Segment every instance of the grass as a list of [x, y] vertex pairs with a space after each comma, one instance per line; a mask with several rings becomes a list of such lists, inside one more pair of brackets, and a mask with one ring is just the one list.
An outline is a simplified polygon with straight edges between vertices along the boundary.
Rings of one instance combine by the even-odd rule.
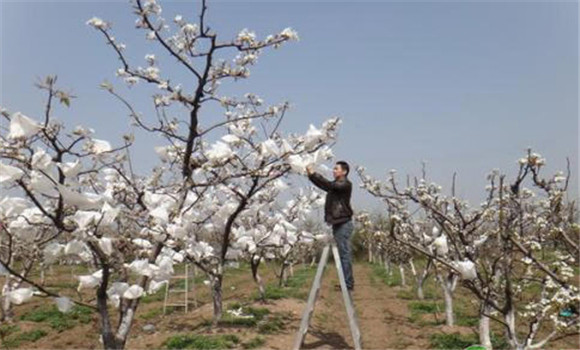
[[[227, 312], [223, 313], [221, 320], [218, 321], [218, 326], [227, 327], [240, 327], [251, 328], [259, 326], [266, 322], [265, 319], [271, 312], [266, 308], [247, 306], [245, 306], [238, 302], [228, 305], [227, 310], [237, 310], [241, 308], [242, 314], [250, 317], [239, 317]], [[199, 325], [208, 327], [212, 325], [212, 320], [205, 320]]]
[[[424, 326], [440, 324], [445, 321], [443, 319], [439, 320], [438, 314], [440, 313], [439, 311], [443, 309], [443, 305], [435, 302], [421, 301], [408, 302], [408, 306], [410, 314], [408, 318], [409, 321]], [[434, 314], [436, 321], [434, 322], [431, 321], [427, 322], [422, 320], [422, 314]]]
[[258, 326], [258, 332], [261, 334], [271, 334], [276, 333], [280, 331], [284, 328], [285, 324], [285, 321], [283, 316], [279, 315], [273, 315], [273, 316], [269, 318]]
[[230, 349], [235, 347], [240, 341], [236, 335], [229, 334], [211, 335], [189, 334], [191, 335], [178, 335], [168, 338], [163, 344], [166, 349]]
[[240, 309], [243, 315], [251, 316], [250, 318], [246, 317], [238, 317], [227, 312], [223, 317], [218, 323], [219, 325], [224, 326], [232, 326], [253, 327], [257, 326], [259, 322], [263, 320], [265, 316], [271, 312], [266, 308], [259, 308], [248, 306], [243, 306], [239, 303], [236, 303], [229, 305], [228, 310], [236, 310]]
[[0, 327], [0, 339], [3, 347], [7, 348], [14, 347], [18, 346], [18, 344], [14, 344], [12, 339], [8, 337], [21, 329], [17, 325], [9, 324], [1, 324]]
[[265, 340], [264, 338], [260, 336], [257, 336], [242, 344], [242, 347], [245, 349], [255, 349], [260, 347], [264, 345], [265, 344]]
[[[161, 307], [157, 307], [159, 308], [154, 308], [140, 315], [140, 318], [144, 320], [150, 320], [155, 318], [163, 314], [163, 308]], [[171, 313], [173, 310], [173, 308], [167, 308], [167, 313]]]
[[415, 292], [410, 290], [401, 290], [397, 292], [397, 298], [405, 300], [413, 300], [417, 298]]
[[[294, 276], [288, 278], [287, 282], [287, 286], [283, 287], [279, 286], [277, 281], [273, 283], [270, 283], [265, 286], [265, 300], [277, 300], [287, 298], [292, 298], [304, 300], [308, 297], [308, 289], [310, 286], [310, 282], [313, 278], [316, 271], [316, 267], [306, 267], [295, 271]], [[253, 300], [260, 300], [260, 296], [258, 292], [253, 293]]]
[[[476, 334], [464, 335], [457, 333], [446, 334], [442, 333], [437, 333], [430, 336], [431, 347], [434, 349], [440, 349], [444, 350], [459, 349], [463, 350], [471, 345], [479, 344], [479, 339]], [[492, 334], [491, 339], [493, 349], [498, 350], [508, 349], [509, 347], [506, 341], [502, 337], [498, 337]]]
[[50, 327], [60, 332], [73, 327], [80, 323], [84, 324], [89, 323], [92, 319], [93, 311], [89, 308], [81, 306], [75, 305], [69, 313], [63, 313], [59, 311], [55, 305], [47, 307], [41, 307], [24, 314], [19, 318], [22, 320], [36, 322], [48, 323]]
[[372, 270], [371, 280], [371, 284], [376, 283], [376, 279], [389, 286], [400, 286], [402, 281], [401, 280], [400, 272], [398, 271], [398, 267], [393, 265], [391, 268], [392, 274], [387, 273], [384, 266], [378, 264], [374, 264], [370, 266]]
[[27, 331], [19, 333], [14, 334], [9, 337], [3, 339], [2, 345], [6, 348], [14, 348], [19, 347], [24, 342], [34, 342], [42, 338], [48, 334], [45, 330], [39, 329], [34, 329], [36, 330]]
[[464, 349], [471, 345], [478, 344], [479, 342], [477, 335], [461, 335], [457, 333], [448, 334], [442, 333], [431, 334], [430, 338], [431, 346], [435, 349]]
[[[291, 317], [290, 313], [277, 312], [273, 313], [267, 308], [259, 307], [245, 306], [238, 302], [228, 305], [228, 310], [237, 310], [241, 309], [243, 315], [251, 316], [253, 317], [238, 317], [226, 312], [218, 322], [218, 326], [227, 327], [231, 327], [254, 328], [259, 334], [273, 334], [283, 330], [287, 322]], [[202, 327], [212, 327], [212, 320], [205, 320], [199, 325]]]

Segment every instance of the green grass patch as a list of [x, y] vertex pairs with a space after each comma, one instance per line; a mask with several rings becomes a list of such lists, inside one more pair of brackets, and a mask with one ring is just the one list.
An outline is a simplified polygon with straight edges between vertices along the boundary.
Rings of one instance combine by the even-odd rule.
[[408, 290], [401, 290], [397, 292], [397, 298], [403, 299], [406, 300], [411, 300], [416, 299], [416, 295], [414, 291]]
[[[158, 307], [150, 310], [140, 315], [140, 318], [144, 320], [150, 320], [162, 315], [163, 315], [163, 309], [162, 307]], [[166, 311], [169, 313], [173, 311], [173, 308], [168, 308]]]
[[262, 323], [259, 324], [258, 328], [258, 332], [261, 334], [271, 334], [276, 333], [283, 329], [285, 325], [285, 321], [281, 315], [273, 315], [275, 316], [269, 318]]
[[252, 317], [253, 318], [246, 318], [238, 317], [230, 315], [224, 315], [221, 320], [217, 321], [219, 326], [230, 327], [253, 327], [257, 325], [257, 321]]
[[3, 339], [2, 345], [6, 348], [13, 348], [20, 347], [22, 343], [29, 342], [34, 342], [40, 339], [48, 334], [45, 330], [39, 329], [28, 331], [14, 334], [7, 338]]
[[20, 317], [21, 320], [46, 323], [52, 328], [60, 332], [72, 328], [79, 323], [84, 324], [89, 323], [92, 319], [93, 310], [87, 307], [75, 305], [71, 311], [67, 313], [60, 312], [55, 305], [47, 307], [41, 307], [25, 314]]
[[423, 302], [418, 301], [414, 302], [410, 302], [408, 305], [409, 309], [412, 312], [423, 313], [432, 313], [437, 312], [442, 309], [443, 305], [438, 305], [437, 303], [429, 302]]
[[148, 304], [153, 302], [157, 302], [164, 301], [165, 295], [165, 287], [163, 287], [154, 294], [149, 294], [141, 298], [140, 301], [141, 303]]
[[[241, 303], [238, 302], [228, 305], [228, 311], [223, 315], [221, 320], [217, 324], [221, 326], [248, 327], [253, 327], [257, 326], [259, 322], [263, 320], [270, 312], [267, 308], [260, 307], [244, 306]], [[229, 312], [229, 310], [240, 310], [244, 317], [235, 315]]]
[[443, 333], [438, 333], [430, 335], [430, 342], [433, 349], [451, 350], [454, 349], [462, 350], [471, 345], [479, 344], [479, 338], [475, 335], [461, 335], [458, 333], [447, 334]]
[[261, 321], [266, 315], [270, 314], [270, 310], [266, 308], [260, 307], [255, 307], [247, 306], [249, 307], [242, 308], [243, 313], [253, 315], [254, 317], [257, 321]]
[[392, 274], [387, 273], [387, 272], [383, 265], [373, 264], [371, 266], [372, 270], [372, 274], [376, 279], [389, 286], [397, 286], [401, 285], [401, 277], [399, 272], [397, 266], [392, 266], [391, 268]]
[[264, 345], [265, 344], [265, 340], [263, 337], [259, 336], [253, 338], [248, 341], [243, 343], [242, 346], [245, 349], [255, 349], [260, 347]]
[[198, 349], [202, 350], [211, 349], [230, 349], [235, 347], [240, 341], [236, 335], [229, 334], [217, 335], [207, 335], [191, 334], [189, 335], [178, 335], [168, 338], [163, 344], [166, 349]]
[[20, 341], [25, 341], [32, 342], [36, 341], [40, 339], [48, 334], [45, 330], [39, 329], [29, 331], [20, 333], [17, 337]]
[[478, 326], [479, 322], [479, 318], [477, 317], [465, 315], [460, 314], [462, 315], [457, 315], [456, 318], [455, 323], [460, 326], [464, 326], [471, 327]]
[[[459, 349], [463, 350], [471, 345], [479, 344], [479, 338], [477, 334], [463, 335], [456, 333], [447, 334], [441, 333], [431, 334], [430, 339], [431, 345], [433, 349], [449, 350], [454, 349]], [[504, 338], [498, 337], [492, 333], [491, 337], [492, 347], [498, 350], [508, 349], [509, 347]]]
[[[243, 316], [252, 316], [250, 317], [242, 317], [231, 314], [226, 311], [222, 316], [222, 319], [218, 321], [217, 326], [225, 327], [248, 328], [256, 329], [257, 332], [261, 334], [271, 334], [276, 333], [283, 329], [291, 317], [291, 313], [276, 312], [272, 314], [269, 309], [261, 307], [245, 306], [238, 302], [228, 305], [228, 310], [241, 310]], [[195, 328], [206, 327], [212, 327], [213, 323], [212, 320], [204, 320]]]
[[[435, 302], [421, 301], [413, 301], [408, 303], [408, 307], [410, 314], [408, 318], [410, 322], [418, 324], [422, 326], [429, 326], [441, 324], [443, 322], [443, 318], [438, 316], [444, 305]], [[425, 314], [433, 314], [435, 317], [435, 321], [423, 321], [421, 316]]]
[[[280, 287], [277, 282], [268, 284], [265, 287], [265, 300], [277, 300], [285, 298], [293, 298], [303, 300], [307, 298], [311, 280], [313, 279], [316, 272], [316, 268], [306, 267], [295, 271], [294, 277], [289, 277], [287, 281], [287, 286], [283, 287]], [[259, 300], [260, 296], [258, 292], [253, 293], [253, 300]]]

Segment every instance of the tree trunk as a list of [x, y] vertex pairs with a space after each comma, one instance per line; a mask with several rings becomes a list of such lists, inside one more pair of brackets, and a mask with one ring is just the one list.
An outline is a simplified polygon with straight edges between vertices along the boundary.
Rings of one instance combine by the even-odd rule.
[[522, 350], [525, 348], [517, 341], [517, 336], [515, 324], [515, 311], [513, 307], [509, 307], [507, 311], [504, 316], [505, 323], [507, 324], [506, 331], [506, 337], [511, 348], [515, 350]]
[[256, 259], [257, 258], [252, 258], [250, 262], [251, 264], [252, 276], [254, 280], [258, 286], [259, 293], [261, 302], [265, 302], [266, 298], [265, 297], [265, 290], [262, 278], [259, 274], [258, 269], [261, 261], [259, 257]]
[[2, 322], [12, 321], [13, 317], [14, 317], [13, 312], [10, 301], [9, 301], [7, 297], [6, 298], [7, 293], [11, 291], [11, 279], [8, 275], [7, 277], [2, 290], [0, 301], [1, 305], [1, 310], [2, 314], [1, 319]]
[[455, 288], [458, 276], [454, 274], [450, 273], [445, 279], [440, 275], [437, 276], [444, 293], [445, 306], [446, 326], [454, 326], [453, 300], [453, 292]]
[[445, 302], [445, 307], [446, 325], [450, 326], [454, 326], [453, 302], [452, 293], [452, 292], [448, 289], [450, 288], [443, 287]]
[[417, 276], [417, 295], [420, 300], [424, 300], [423, 286], [425, 282], [428, 275], [432, 260], [430, 259], [429, 259], [422, 273]]
[[101, 325], [101, 335], [104, 347], [107, 350], [112, 350], [123, 349], [123, 346], [117, 342], [117, 340], [113, 332], [108, 311], [107, 304], [107, 296], [106, 291], [108, 284], [108, 278], [109, 272], [106, 266], [103, 270], [103, 280], [101, 284], [97, 290], [97, 306], [100, 317]]
[[418, 281], [417, 288], [417, 296], [419, 300], [424, 300], [423, 283], [419, 282]]
[[416, 277], [417, 276], [417, 272], [416, 270], [412, 259], [410, 259], [409, 262], [410, 268], [411, 266], [411, 271], [413, 275], [414, 276]]
[[223, 313], [222, 296], [222, 284], [223, 276], [220, 272], [216, 275], [210, 275], [211, 284], [212, 290], [213, 310], [214, 314], [214, 318], [213, 322], [215, 326], [217, 323], [221, 318]]
[[286, 261], [285, 260], [282, 264], [280, 273], [279, 278], [279, 286], [282, 287], [286, 286], [287, 284], [287, 269], [288, 265]]
[[402, 264], [399, 264], [400, 273], [401, 279], [401, 284], [402, 286], [406, 286], [405, 272]]
[[484, 346], [489, 350], [492, 350], [492, 346], [490, 334], [490, 321], [489, 317], [488, 317], [483, 314], [489, 314], [492, 308], [488, 305], [483, 305], [483, 311], [480, 316], [479, 325], [479, 336], [480, 344]]

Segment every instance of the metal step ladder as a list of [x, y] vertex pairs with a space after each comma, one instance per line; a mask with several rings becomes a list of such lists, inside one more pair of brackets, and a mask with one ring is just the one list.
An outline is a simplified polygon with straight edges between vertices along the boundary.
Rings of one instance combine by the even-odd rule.
[[344, 303], [346, 308], [350, 329], [354, 344], [355, 350], [361, 350], [361, 339], [360, 332], [350, 292], [347, 289], [337, 246], [329, 243], [324, 248], [318, 266], [314, 281], [311, 289], [306, 307], [303, 313], [299, 331], [296, 337], [293, 349], [298, 350], [301, 348], [307, 333], [312, 315], [314, 311], [316, 301], [320, 290], [322, 277], [325, 268], [328, 261], [330, 246], [332, 246], [332, 251], [339, 278]]
[[[165, 295], [163, 309], [163, 314], [166, 315], [166, 310], [168, 306], [179, 307], [183, 307], [186, 314], [189, 309], [190, 279], [191, 277], [193, 283], [191, 283], [192, 288], [193, 300], [194, 308], [197, 308], [197, 302], [195, 290], [195, 286], [194, 279], [196, 275], [196, 269], [194, 265], [193, 278], [189, 275], [189, 265], [190, 264], [186, 263], [184, 269], [184, 275], [176, 275], [171, 277], [166, 283]], [[170, 296], [172, 294], [178, 294], [183, 293], [184, 294], [182, 302], [169, 302]], [[171, 280], [184, 280], [184, 289], [176, 288], [171, 286]]]

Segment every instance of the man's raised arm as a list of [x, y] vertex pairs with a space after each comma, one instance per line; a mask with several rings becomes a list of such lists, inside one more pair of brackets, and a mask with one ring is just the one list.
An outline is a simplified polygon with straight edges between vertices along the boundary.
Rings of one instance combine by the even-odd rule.
[[313, 170], [312, 166], [308, 166], [306, 169], [308, 176], [312, 183], [322, 190], [327, 191], [333, 190], [336, 191], [344, 191], [348, 190], [349, 184], [345, 181], [336, 182], [332, 182], [328, 180], [321, 175], [317, 173]]

